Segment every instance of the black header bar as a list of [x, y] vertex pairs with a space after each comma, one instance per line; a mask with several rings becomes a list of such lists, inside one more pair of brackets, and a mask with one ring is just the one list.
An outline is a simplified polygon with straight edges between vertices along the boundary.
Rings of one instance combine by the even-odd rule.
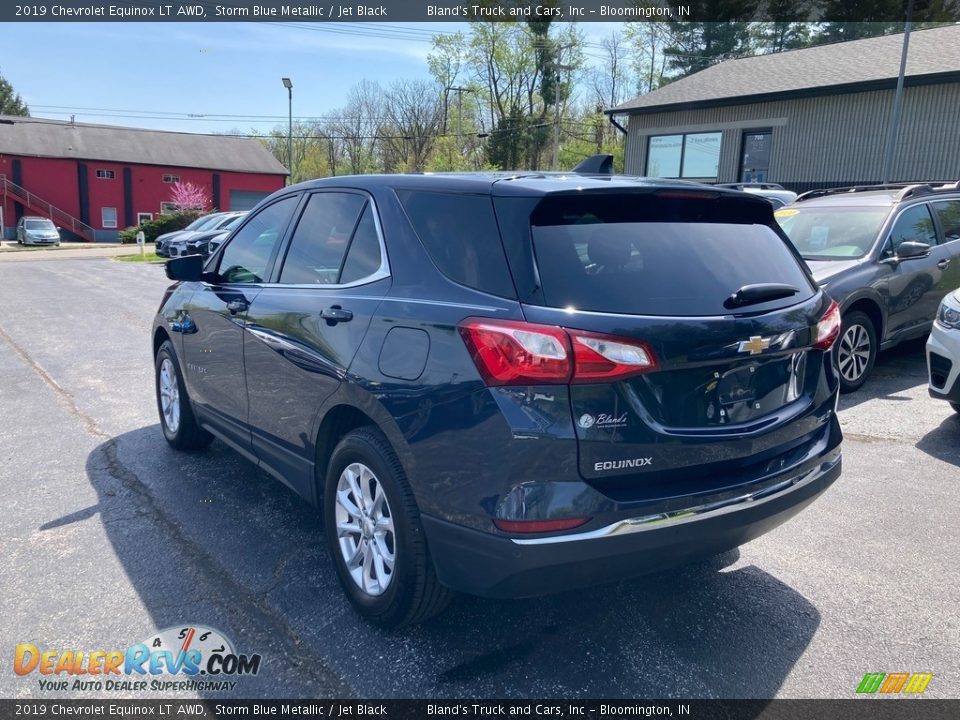
[[907, 699], [871, 696], [844, 700], [571, 700], [349, 700], [314, 699], [310, 700], [109, 700], [61, 700], [50, 698], [31, 700], [0, 700], [0, 719], [28, 718], [32, 720], [52, 720], [66, 718], [204, 718], [271, 718], [275, 720], [302, 720], [309, 718], [328, 720], [428, 720], [432, 718], [451, 718], [462, 720], [535, 718], [553, 720], [632, 720], [669, 717], [675, 720], [755, 720], [945, 720], [960, 717], [960, 700], [939, 700], [921, 697]]
[[[689, 22], [771, 21], [900, 22], [905, 21], [908, 0], [873, 0], [866, 2], [851, 0], [741, 0], [491, 0], [370, 0], [366, 3], [347, 0], [307, 0], [290, 2], [273, 0], [201, 0], [191, 3], [177, 3], [170, 0], [38, 0], [0, 4], [0, 21], [11, 22], [317, 22], [509, 21], [622, 22], [628, 21]], [[913, 0], [913, 22], [960, 22], [960, 0]]]

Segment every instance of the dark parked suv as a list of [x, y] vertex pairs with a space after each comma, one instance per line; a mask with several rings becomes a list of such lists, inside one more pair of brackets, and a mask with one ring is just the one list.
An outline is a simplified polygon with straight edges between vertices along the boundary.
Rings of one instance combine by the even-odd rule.
[[862, 186], [813, 191], [800, 196], [794, 204], [774, 212], [777, 219], [809, 265], [818, 283], [840, 304], [843, 326], [835, 351], [843, 392], [853, 391], [862, 386], [874, 364], [878, 351], [929, 333], [943, 297], [960, 286], [960, 182], [944, 186], [914, 185]]
[[167, 263], [171, 280], [152, 331], [162, 431], [174, 449], [200, 449], [216, 436], [322, 509], [327, 539], [345, 592], [361, 613], [382, 625], [415, 622], [443, 609], [452, 589], [492, 597], [524, 597], [633, 576], [727, 551], [772, 529], [812, 502], [839, 476], [841, 433], [835, 411], [839, 383], [829, 352], [841, 325], [837, 306], [818, 288], [761, 197], [679, 182], [532, 173], [339, 177], [291, 186], [263, 201], [208, 260], [192, 255]]

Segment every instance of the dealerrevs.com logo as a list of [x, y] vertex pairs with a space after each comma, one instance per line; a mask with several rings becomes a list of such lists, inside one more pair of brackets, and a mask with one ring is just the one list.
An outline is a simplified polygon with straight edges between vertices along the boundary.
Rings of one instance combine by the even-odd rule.
[[262, 657], [258, 654], [241, 654], [236, 652], [232, 643], [222, 632], [200, 625], [184, 625], [166, 629], [124, 650], [105, 650], [45, 649], [31, 643], [17, 644], [14, 655], [14, 671], [20, 677], [36, 677], [41, 691], [115, 691], [119, 692], [156, 691], [232, 691], [237, 684], [236, 677], [258, 674]]

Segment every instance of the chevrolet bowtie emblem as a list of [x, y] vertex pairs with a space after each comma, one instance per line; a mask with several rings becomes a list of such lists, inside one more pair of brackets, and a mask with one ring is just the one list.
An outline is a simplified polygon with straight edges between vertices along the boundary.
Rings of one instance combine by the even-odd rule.
[[738, 352], [748, 352], [752, 355], [758, 354], [770, 347], [770, 340], [759, 336], [752, 336], [746, 341], [740, 341], [738, 347]]

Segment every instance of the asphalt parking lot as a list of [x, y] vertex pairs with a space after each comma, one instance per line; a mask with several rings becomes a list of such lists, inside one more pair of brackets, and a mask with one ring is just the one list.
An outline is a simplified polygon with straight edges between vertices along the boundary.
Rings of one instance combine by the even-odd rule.
[[[242, 652], [262, 654], [262, 671], [226, 697], [851, 697], [865, 672], [932, 672], [927, 696], [960, 698], [960, 582], [960, 420], [947, 405], [927, 397], [923, 345], [917, 341], [882, 355], [872, 378], [861, 392], [840, 400], [845, 439], [843, 476], [828, 493], [798, 517], [772, 533], [713, 562], [581, 592], [515, 603], [459, 597], [446, 613], [424, 625], [391, 633], [360, 622], [341, 593], [323, 543], [316, 511], [216, 441], [205, 453], [184, 456], [169, 449], [159, 430], [153, 394], [150, 324], [167, 282], [161, 266], [120, 263], [104, 258], [54, 258], [52, 254], [0, 265], [0, 474], [4, 491], [0, 575], [0, 696], [44, 698], [35, 674], [17, 678], [12, 668], [14, 646], [27, 641], [51, 650], [125, 648], [164, 628], [195, 622], [221, 629]], [[45, 697], [85, 696], [70, 690]]]

